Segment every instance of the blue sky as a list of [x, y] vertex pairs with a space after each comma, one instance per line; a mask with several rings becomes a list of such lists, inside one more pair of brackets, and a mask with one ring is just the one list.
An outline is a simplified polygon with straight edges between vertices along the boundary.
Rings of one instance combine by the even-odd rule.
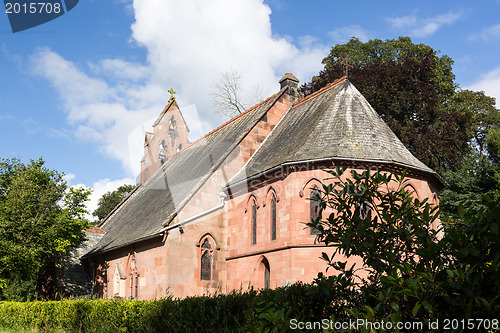
[[364, 41], [371, 39], [390, 39], [409, 35], [415, 43], [424, 43], [455, 59], [454, 71], [457, 83], [464, 89], [482, 90], [500, 100], [500, 0], [464, 1], [358, 1], [212, 0], [82, 0], [73, 10], [46, 24], [15, 34], [11, 32], [7, 15], [0, 15], [0, 156], [5, 158], [20, 157], [25, 161], [43, 156], [48, 167], [64, 172], [70, 184], [90, 186], [95, 190], [91, 210], [100, 195], [125, 183], [135, 183], [142, 152], [143, 135], [169, 99], [168, 89], [173, 88], [191, 129], [190, 139], [194, 140], [226, 120], [212, 107], [210, 93], [214, 82], [226, 71], [237, 70], [242, 76], [243, 87], [249, 96], [257, 89], [269, 95], [278, 90], [278, 78], [290, 70], [303, 82], [307, 81], [322, 68], [321, 61], [335, 43], [346, 43], [353, 35]]

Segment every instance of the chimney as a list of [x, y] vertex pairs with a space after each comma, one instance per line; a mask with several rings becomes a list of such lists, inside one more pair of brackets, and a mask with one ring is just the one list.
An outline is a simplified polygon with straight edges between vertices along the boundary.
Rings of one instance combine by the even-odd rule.
[[279, 84], [280, 82], [280, 89], [282, 89], [286, 86], [288, 86], [292, 88], [297, 88], [299, 80], [292, 74], [292, 73], [288, 72], [280, 79]]

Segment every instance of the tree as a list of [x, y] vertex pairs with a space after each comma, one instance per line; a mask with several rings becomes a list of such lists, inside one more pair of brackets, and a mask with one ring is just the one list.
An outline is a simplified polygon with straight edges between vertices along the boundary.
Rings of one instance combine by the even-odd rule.
[[440, 194], [440, 205], [442, 213], [448, 215], [454, 215], [458, 214], [458, 208], [460, 205], [478, 210], [482, 208], [483, 194], [493, 198], [500, 187], [495, 180], [496, 170], [495, 163], [492, 163], [488, 156], [481, 156], [475, 149], [468, 155], [464, 156], [463, 161], [461, 166], [455, 170], [445, 170], [442, 174], [448, 185]]
[[63, 174], [46, 168], [42, 158], [25, 165], [18, 159], [0, 159], [0, 297], [4, 299], [25, 300], [35, 298], [55, 298], [57, 293], [58, 277], [57, 266], [63, 254], [71, 247], [78, 246], [85, 238], [82, 230], [88, 227], [88, 221], [83, 217], [86, 213], [85, 206], [91, 191], [84, 189], [76, 189], [68, 186], [63, 178]]
[[490, 129], [500, 124], [500, 112], [495, 106], [495, 98], [486, 96], [483, 91], [479, 92], [468, 90], [459, 90], [447, 100], [446, 105], [448, 109], [457, 111], [466, 116], [470, 119], [469, 125], [470, 131], [469, 135], [473, 140], [472, 145], [479, 153], [480, 157], [486, 153], [486, 138]]
[[134, 185], [121, 185], [117, 190], [110, 192], [105, 193], [99, 200], [97, 209], [93, 212], [93, 216], [97, 217], [99, 221], [106, 217], [135, 187]]
[[500, 127], [500, 123], [493, 127], [488, 131], [486, 141], [489, 157], [492, 161], [494, 172], [494, 177], [495, 191], [494, 195], [496, 199], [500, 198]]
[[241, 82], [242, 76], [238, 71], [233, 70], [222, 73], [219, 79], [213, 83], [212, 92], [212, 104], [217, 107], [220, 112], [228, 116], [232, 117], [245, 111], [247, 107], [242, 101]]
[[[343, 176], [345, 169], [339, 168], [328, 173], [334, 178], [332, 182], [324, 185], [318, 199], [320, 203], [320, 213], [329, 213], [324, 221], [319, 217], [307, 225], [320, 230], [317, 241], [333, 248], [331, 253], [323, 253], [323, 257], [331, 267], [340, 272], [331, 281], [345, 286], [353, 294], [362, 293], [361, 308], [348, 308], [348, 313], [355, 319], [360, 318], [377, 321], [425, 321], [447, 318], [467, 319], [474, 318], [496, 318], [500, 309], [500, 237], [500, 200], [492, 200], [486, 196], [482, 197], [483, 208], [478, 211], [459, 207], [460, 217], [441, 220], [442, 226], [437, 228], [439, 214], [438, 207], [429, 204], [426, 199], [420, 201], [404, 189], [405, 173], [399, 175], [366, 171], [360, 174], [352, 170], [351, 178]], [[348, 266], [348, 262], [355, 257], [362, 259], [363, 267]], [[357, 279], [362, 270], [367, 277]]]
[[[492, 159], [493, 154], [488, 150], [495, 145], [487, 144], [487, 140], [490, 130], [494, 132], [500, 122], [500, 112], [495, 106], [495, 100], [481, 92], [460, 89], [454, 80], [452, 69], [453, 60], [445, 55], [439, 56], [437, 51], [424, 44], [413, 44], [409, 38], [401, 37], [397, 39], [383, 41], [376, 39], [364, 43], [355, 38], [351, 39], [348, 43], [335, 45], [323, 61], [325, 68], [309, 83], [303, 84], [302, 89], [306, 96], [344, 75], [347, 68], [349, 78], [365, 97], [403, 143], [416, 157], [443, 176], [450, 187], [441, 196], [441, 211], [446, 214], [457, 214], [457, 206], [467, 203], [478, 206], [481, 199], [480, 193], [500, 193], [500, 173], [494, 173], [499, 169], [499, 164]], [[492, 172], [497, 175], [493, 181]]]
[[436, 92], [441, 101], [452, 95], [456, 87], [454, 80], [455, 77], [452, 71], [453, 60], [445, 55], [438, 57], [438, 52], [434, 50], [429, 46], [424, 44], [414, 44], [409, 37], [400, 37], [396, 39], [382, 41], [378, 39], [371, 40], [365, 43], [361, 42], [356, 38], [352, 38], [347, 44], [338, 44], [333, 46], [328, 56], [322, 60], [326, 71], [347, 60], [353, 66], [359, 68], [363, 68], [375, 63], [392, 63], [400, 64], [409, 59], [420, 62], [426, 59], [431, 61], [432, 70], [429, 79], [432, 84], [436, 86]]
[[[460, 164], [460, 158], [469, 148], [467, 144], [469, 129], [467, 116], [457, 111], [442, 108], [440, 100], [445, 99], [448, 94], [447, 87], [453, 86], [453, 82], [441, 83], [443, 87], [438, 89], [433, 82], [438, 80], [435, 76], [437, 63], [441, 63], [432, 50], [425, 49], [427, 53], [419, 54], [418, 59], [413, 55], [400, 55], [404, 52], [400, 49], [398, 58], [379, 56], [379, 60], [369, 57], [370, 62], [362, 61], [353, 61], [354, 65], [349, 71], [349, 80], [355, 85], [394, 132], [414, 155], [430, 167], [439, 172], [451, 167], [455, 167]], [[340, 61], [336, 62], [328, 61], [324, 71], [310, 83], [301, 86], [306, 95], [319, 89], [326, 84], [344, 75], [344, 66]], [[439, 72], [447, 71], [448, 66], [442, 66]], [[388, 45], [393, 45], [393, 41], [387, 41]], [[439, 90], [447, 91], [440, 95]], [[353, 54], [355, 59], [361, 55]], [[333, 47], [332, 52], [340, 45]], [[440, 82], [444, 82], [446, 78], [442, 78]]]
[[243, 75], [239, 72], [233, 69], [222, 73], [218, 79], [212, 83], [211, 95], [212, 97], [212, 104], [217, 108], [217, 112], [221, 113], [231, 118], [242, 113], [252, 105], [257, 103], [264, 99], [266, 92], [261, 86], [257, 85], [248, 93], [242, 88]]

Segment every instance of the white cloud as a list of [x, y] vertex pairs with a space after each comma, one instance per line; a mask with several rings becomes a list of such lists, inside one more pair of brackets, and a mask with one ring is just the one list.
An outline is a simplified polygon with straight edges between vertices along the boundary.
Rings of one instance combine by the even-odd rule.
[[69, 174], [65, 174], [63, 177], [64, 180], [68, 183], [72, 182], [70, 181], [74, 179], [75, 179], [76, 175], [72, 173], [67, 173]]
[[357, 37], [361, 41], [366, 43], [369, 39], [369, 33], [359, 25], [351, 25], [349, 26], [343, 27], [332, 30], [329, 34], [333, 41], [333, 43], [339, 44], [340, 43], [345, 43], [349, 41], [353, 37]]
[[479, 33], [469, 35], [469, 40], [471, 40], [475, 41], [480, 40], [486, 42], [492, 39], [496, 39], [500, 38], [500, 24], [498, 24], [484, 29]]
[[[141, 153], [133, 157], [134, 163], [131, 163], [130, 150], [127, 143], [128, 137], [135, 127], [158, 114], [163, 106], [162, 101], [164, 93], [160, 87], [149, 84], [145, 86], [136, 85], [128, 81], [117, 80], [114, 85], [110, 85], [102, 78], [93, 78], [88, 76], [73, 63], [64, 59], [58, 54], [48, 49], [40, 49], [32, 57], [31, 62], [36, 73], [48, 79], [58, 92], [67, 113], [68, 122], [74, 127], [74, 135], [80, 139], [94, 141], [98, 146], [98, 150], [104, 155], [121, 161], [124, 168], [130, 175], [137, 175], [139, 171], [139, 164]], [[137, 142], [136, 145], [142, 146], [142, 142]], [[126, 66], [125, 62], [120, 65]]]
[[[143, 141], [139, 139], [137, 149], [125, 149], [127, 139], [137, 126], [158, 115], [168, 100], [167, 90], [173, 88], [178, 92], [176, 98], [180, 105], [194, 105], [198, 112], [199, 124], [187, 124], [191, 129], [203, 127], [205, 133], [223, 120], [214, 114], [210, 101], [210, 90], [213, 82], [222, 73], [231, 69], [236, 69], [243, 74], [243, 89], [249, 91], [257, 86], [266, 91], [275, 92], [279, 89], [278, 80], [286, 72], [293, 72], [303, 83], [322, 68], [321, 61], [328, 53], [328, 47], [319, 44], [312, 38], [306, 36], [300, 39], [296, 46], [292, 41], [272, 35], [270, 16], [272, 10], [261, 0], [213, 0], [209, 1], [189, 0], [134, 0], [133, 5], [135, 21], [132, 27], [132, 37], [137, 44], [147, 49], [147, 64], [133, 63], [120, 59], [107, 58], [97, 62], [83, 65], [75, 64], [49, 49], [39, 49], [32, 58], [35, 71], [52, 83], [60, 95], [68, 120], [78, 138], [96, 142], [102, 154], [119, 160], [130, 175], [137, 175], [141, 153], [131, 157], [130, 151], [141, 151]], [[130, 160], [136, 161], [133, 165]]]
[[489, 72], [484, 75], [476, 82], [465, 88], [477, 91], [484, 91], [487, 96], [495, 97], [496, 101], [496, 107], [500, 109], [500, 67], [497, 68]]
[[135, 181], [131, 178], [127, 178], [112, 180], [105, 178], [106, 179], [101, 179], [96, 182], [90, 187], [84, 184], [73, 185], [73, 187], [80, 188], [89, 188], [93, 191], [90, 197], [90, 201], [88, 201], [86, 207], [89, 214], [84, 217], [92, 221], [96, 219], [92, 214], [98, 207], [98, 201], [105, 193], [115, 191], [119, 187], [126, 184], [135, 184]]
[[417, 37], [426, 37], [433, 34], [444, 25], [450, 25], [463, 18], [464, 14], [461, 12], [450, 11], [450, 12], [430, 18], [419, 18], [415, 12], [411, 15], [386, 19], [390, 22], [393, 29], [406, 31], [410, 36]]
[[[183, 93], [187, 103], [196, 105], [203, 120], [211, 118], [213, 112], [210, 108], [210, 85], [221, 73], [234, 69], [241, 73], [244, 79], [245, 88], [249, 90], [257, 84], [261, 85], [264, 90], [277, 91], [279, 78], [286, 72], [293, 72], [302, 80], [307, 80], [321, 68], [321, 60], [327, 53], [319, 54], [318, 50], [324, 50], [322, 46], [306, 47], [296, 46], [287, 39], [273, 36], [270, 19], [271, 9], [260, 0], [215, 0], [211, 1], [135, 0], [134, 5], [136, 22], [132, 26], [133, 38], [148, 49], [148, 58], [155, 74], [152, 79], [163, 86], [172, 86], [178, 91]], [[297, 61], [298, 56], [307, 59], [308, 63]], [[312, 60], [318, 66], [311, 70]]]
[[119, 59], [102, 59], [97, 66], [91, 63], [90, 62], [89, 66], [95, 74], [99, 74], [104, 75], [113, 79], [117, 79], [133, 81], [137, 81], [149, 78], [151, 75], [150, 71], [150, 67], [143, 65], [139, 63], [133, 63], [129, 62]]

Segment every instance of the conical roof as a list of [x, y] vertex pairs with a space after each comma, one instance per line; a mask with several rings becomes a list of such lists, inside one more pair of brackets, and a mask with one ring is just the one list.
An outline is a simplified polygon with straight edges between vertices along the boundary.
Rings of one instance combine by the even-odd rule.
[[399, 166], [435, 174], [435, 172], [413, 156], [361, 94], [349, 81], [344, 78], [329, 85], [317, 92], [301, 100], [288, 111], [249, 161], [240, 174], [233, 178], [232, 183], [264, 173], [280, 165], [315, 160], [332, 159], [388, 163]]

